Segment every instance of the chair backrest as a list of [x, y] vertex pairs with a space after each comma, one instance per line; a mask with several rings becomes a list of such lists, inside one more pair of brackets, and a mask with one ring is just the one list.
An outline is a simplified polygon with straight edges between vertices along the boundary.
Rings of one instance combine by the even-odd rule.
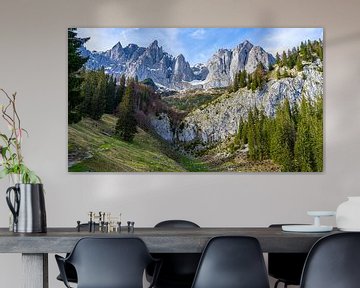
[[[286, 283], [290, 285], [299, 285], [300, 283], [301, 276], [306, 258], [308, 253], [268, 253], [268, 271], [269, 275]], [[282, 225], [295, 225], [293, 224], [271, 224], [268, 228], [281, 228]]]
[[256, 238], [244, 236], [221, 236], [210, 239], [202, 255], [195, 277], [192, 288], [268, 288], [269, 284], [265, 264], [260, 245]]
[[75, 267], [78, 279], [78, 288], [86, 287], [87, 288], [93, 287], [110, 288], [143, 288], [143, 274], [145, 269], [153, 260], [149, 253], [145, 244], [140, 238], [82, 238], [77, 243], [67, 260], [70, 263]]
[[350, 232], [348, 233], [342, 233], [334, 234], [322, 238], [317, 242], [314, 245], [310, 251], [306, 261], [301, 281], [301, 288], [356, 288], [360, 287], [360, 233], [356, 232]]
[[193, 222], [186, 220], [168, 220], [160, 222], [153, 227], [157, 228], [200, 228], [200, 226]]
[[[183, 283], [183, 285], [189, 287], [193, 280], [200, 258], [200, 253], [162, 253], [160, 254], [156, 254], [156, 258], [162, 259], [162, 267], [158, 279], [158, 286], [166, 286], [177, 285], [180, 287], [179, 283]], [[200, 226], [193, 222], [186, 220], [168, 220], [157, 223], [154, 228], [168, 228], [172, 229], [181, 228], [200, 228]]]

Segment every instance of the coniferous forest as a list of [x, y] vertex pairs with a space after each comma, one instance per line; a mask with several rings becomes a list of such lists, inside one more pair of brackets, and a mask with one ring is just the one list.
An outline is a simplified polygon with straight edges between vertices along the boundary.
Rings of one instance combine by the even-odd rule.
[[[86, 64], [90, 57], [81, 53], [81, 49], [89, 39], [79, 37], [75, 28], [69, 28], [68, 33], [68, 159], [70, 172], [89, 172], [106, 171], [110, 172], [157, 171], [183, 172], [187, 171], [244, 172], [323, 172], [323, 96], [321, 92], [310, 98], [306, 89], [294, 98], [283, 97], [270, 105], [264, 99], [277, 84], [285, 88], [292, 83], [301, 83], [306, 88], [308, 77], [322, 77], [323, 43], [321, 39], [312, 41], [303, 41], [299, 46], [275, 55], [274, 60], [267, 66], [259, 62], [251, 73], [244, 69], [237, 72], [228, 86], [204, 89], [200, 88], [179, 91], [165, 89], [150, 78], [141, 79], [123, 74], [110, 74], [104, 66], [94, 69], [87, 69]], [[216, 138], [217, 134], [206, 134], [213, 120], [214, 125], [218, 117], [223, 117], [224, 113], [230, 115], [232, 123], [236, 118], [236, 128], [233, 133], [227, 124], [222, 124], [230, 132], [224, 137]], [[235, 116], [232, 110], [223, 110], [225, 103], [233, 102], [239, 105]], [[223, 128], [214, 126], [213, 130]], [[193, 137], [191, 133], [199, 135]]]

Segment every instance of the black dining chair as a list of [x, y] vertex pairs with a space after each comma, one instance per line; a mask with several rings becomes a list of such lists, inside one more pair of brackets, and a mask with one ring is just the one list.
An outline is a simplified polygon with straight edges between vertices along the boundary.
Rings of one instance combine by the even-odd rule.
[[210, 239], [202, 255], [195, 277], [192, 288], [269, 288], [267, 273], [261, 248], [257, 239], [252, 237], [244, 236], [221, 236]]
[[[162, 261], [162, 266], [155, 284], [155, 288], [190, 288], [192, 284], [196, 271], [201, 255], [200, 253], [156, 253], [158, 254], [151, 254]], [[155, 225], [156, 230], [157, 229], [171, 228], [169, 229], [183, 228], [185, 229], [190, 228], [196, 229], [200, 226], [188, 220], [166, 220]], [[150, 282], [153, 276], [153, 269], [152, 265], [147, 270], [147, 278]]]
[[[268, 274], [277, 280], [274, 285], [274, 288], [277, 288], [280, 283], [283, 283], [284, 287], [285, 288], [289, 285], [300, 285], [300, 281], [302, 272], [307, 255], [307, 253], [268, 253]], [[268, 227], [271, 228], [281, 228], [282, 225], [290, 225], [288, 224], [273, 224]]]
[[[73, 250], [68, 257], [64, 258], [58, 255], [55, 256], [61, 276], [66, 287], [70, 287], [65, 270], [65, 263], [69, 263], [74, 266], [77, 274], [77, 288], [92, 288], [96, 287], [107, 288], [143, 288], [143, 275], [146, 268], [149, 264], [156, 262], [159, 264], [155, 266], [154, 281], [156, 281], [156, 276], [160, 267], [160, 262], [152, 258], [144, 242], [138, 238], [103, 238], [83, 238], [78, 241]], [[149, 286], [153, 288], [153, 283]]]
[[[69, 263], [65, 262], [64, 265], [65, 274], [67, 278], [67, 281], [73, 283], [77, 283], [77, 274], [75, 269], [74, 266]], [[89, 229], [89, 224], [87, 223], [84, 223], [80, 224], [80, 229]], [[55, 278], [58, 280], [63, 282], [63, 280], [61, 274], [60, 274]], [[99, 228], [99, 224], [97, 223], [95, 223], [95, 229], [98, 230]], [[67, 253], [66, 256], [67, 258], [69, 255], [69, 253]]]
[[310, 251], [304, 267], [300, 288], [356, 288], [360, 287], [360, 232], [348, 232], [329, 235], [322, 238], [316, 242]]

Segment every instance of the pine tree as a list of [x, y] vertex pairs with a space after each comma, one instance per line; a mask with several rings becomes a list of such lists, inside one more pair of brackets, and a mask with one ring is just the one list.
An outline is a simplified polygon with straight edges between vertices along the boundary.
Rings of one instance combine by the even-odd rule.
[[255, 125], [254, 116], [252, 110], [250, 110], [248, 114], [248, 118], [247, 122], [248, 126], [247, 125], [248, 131], [247, 129], [248, 147], [248, 155], [251, 160], [255, 160], [256, 158], [256, 136]]
[[251, 73], [247, 74], [247, 89], [250, 90], [251, 88], [251, 82], [252, 82], [251, 78], [251, 74], [249, 74]]
[[244, 128], [244, 124], [245, 124], [242, 118], [243, 117], [240, 117], [237, 134], [235, 136], [234, 141], [234, 145], [235, 149], [242, 149], [244, 143], [242, 142], [243, 138]]
[[321, 43], [319, 43], [318, 55], [321, 61], [323, 61], [323, 47]]
[[106, 75], [103, 68], [96, 74], [97, 82], [96, 88], [95, 90], [93, 99], [92, 104], [93, 105], [91, 109], [92, 113], [91, 118], [95, 120], [99, 120], [105, 112], [106, 106], [106, 92], [107, 84]]
[[254, 78], [251, 83], [251, 90], [254, 91], [257, 89], [257, 80], [256, 82]]
[[93, 96], [94, 98], [94, 93], [96, 86], [96, 79], [95, 74], [97, 73], [93, 71], [89, 71], [84, 73], [84, 79], [81, 85], [81, 97], [83, 98], [83, 102], [81, 104], [81, 109], [82, 115], [89, 116], [91, 115], [90, 112], [92, 108]]
[[81, 94], [84, 100], [81, 105], [82, 114], [87, 116], [95, 120], [99, 120], [105, 112], [106, 106], [107, 79], [105, 72], [104, 74], [104, 69], [97, 71], [90, 71], [85, 73], [84, 80], [81, 86]]
[[280, 66], [287, 66], [287, 56], [285, 51], [283, 51], [282, 56], [281, 63], [283, 64]]
[[281, 63], [280, 56], [278, 52], [276, 54], [276, 64], [280, 65]]
[[77, 37], [77, 28], [69, 28], [68, 31], [68, 124], [79, 122], [81, 120], [82, 116], [80, 107], [83, 100], [80, 92], [81, 84], [83, 80], [81, 76], [81, 69], [88, 59], [87, 57], [82, 57], [78, 49], [87, 41], [90, 39], [88, 38], [81, 38]]
[[313, 143], [312, 142], [312, 138], [310, 128], [311, 124], [310, 113], [309, 108], [310, 110], [309, 104], [304, 96], [303, 96], [301, 101], [299, 115], [299, 121], [297, 130], [297, 134], [295, 146], [295, 154], [294, 156], [296, 165], [299, 171], [305, 172], [309, 172], [313, 171], [313, 167], [314, 165], [313, 161], [312, 148]]
[[259, 137], [259, 159], [262, 160], [267, 159], [269, 156], [269, 151], [270, 147], [269, 138], [270, 133], [269, 130], [270, 128], [268, 123], [269, 123], [267, 116], [265, 114], [264, 109], [260, 109], [259, 120], [259, 132], [260, 136]]
[[259, 160], [260, 160], [262, 156], [261, 155], [261, 130], [260, 113], [259, 109], [255, 106], [254, 111], [254, 141], [254, 158], [252, 159]]
[[119, 80], [119, 87], [118, 87], [115, 99], [114, 106], [114, 112], [118, 112], [119, 108], [120, 107], [118, 107], [121, 102], [125, 92], [126, 78], [124, 74], [123, 73]]
[[235, 73], [233, 83], [233, 92], [235, 92], [239, 90], [239, 73], [237, 73], [239, 72]]
[[306, 56], [305, 55], [305, 51], [306, 53], [305, 48], [305, 43], [303, 42], [301, 42], [300, 47], [300, 52], [302, 57]]
[[126, 89], [125, 94], [120, 104], [119, 109], [119, 117], [115, 129], [115, 134], [121, 139], [128, 142], [132, 141], [137, 131], [136, 127], [137, 123], [135, 116], [134, 102], [135, 92], [135, 84], [133, 79], [128, 82]]
[[300, 56], [298, 56], [296, 62], [296, 67], [297, 71], [302, 71], [303, 69], [302, 61], [301, 60]]
[[114, 111], [115, 106], [116, 88], [116, 81], [112, 74], [109, 78], [108, 74], [106, 78], [107, 78], [106, 97], [106, 107], [105, 112], [109, 114], [112, 114]]
[[247, 75], [246, 70], [244, 70], [240, 72], [239, 75], [239, 87], [242, 88], [246, 87], [247, 85], [246, 78], [247, 80]]
[[274, 129], [273, 134], [271, 140], [271, 157], [275, 162], [281, 166], [281, 171], [294, 171], [294, 161], [293, 163], [294, 154], [293, 156], [295, 137], [295, 128], [292, 119], [291, 115], [290, 104], [286, 97], [283, 104], [277, 109], [276, 116], [274, 120]]
[[311, 132], [313, 136], [313, 146], [314, 166], [315, 164], [314, 170], [319, 172], [323, 171], [323, 97], [321, 96], [316, 99], [316, 101], [314, 105], [314, 113], [313, 122], [311, 126]]

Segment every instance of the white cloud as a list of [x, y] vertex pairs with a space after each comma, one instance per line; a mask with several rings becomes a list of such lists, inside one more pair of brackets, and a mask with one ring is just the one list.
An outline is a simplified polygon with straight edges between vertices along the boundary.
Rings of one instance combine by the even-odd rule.
[[109, 33], [114, 29], [104, 28], [78, 28], [78, 36], [81, 37], [90, 37], [90, 39], [85, 45], [89, 50], [104, 51], [109, 49], [113, 47], [119, 40], [115, 34], [113, 33]]
[[196, 29], [195, 31], [190, 34], [190, 35], [193, 39], [202, 40], [200, 39], [205, 39], [206, 35], [205, 37], [206, 32], [205, 29], [201, 28], [200, 29]]
[[79, 28], [78, 31], [80, 37], [90, 37], [90, 40], [86, 44], [87, 49], [91, 50], [104, 51], [112, 48], [119, 40], [123, 47], [124, 47], [131, 43], [136, 44], [142, 47], [148, 47], [154, 40], [158, 40], [159, 46], [163, 46], [164, 51], [176, 56], [184, 51], [184, 47], [183, 44], [178, 36], [179, 32], [179, 28], [165, 28], [161, 29], [157, 28]]
[[316, 40], [323, 37], [323, 29], [319, 28], [278, 28], [270, 30], [272, 31], [264, 36], [263, 40], [260, 44], [266, 51], [272, 53], [274, 56], [277, 52], [281, 53], [282, 51], [290, 49], [299, 45], [302, 41], [311, 40]]

